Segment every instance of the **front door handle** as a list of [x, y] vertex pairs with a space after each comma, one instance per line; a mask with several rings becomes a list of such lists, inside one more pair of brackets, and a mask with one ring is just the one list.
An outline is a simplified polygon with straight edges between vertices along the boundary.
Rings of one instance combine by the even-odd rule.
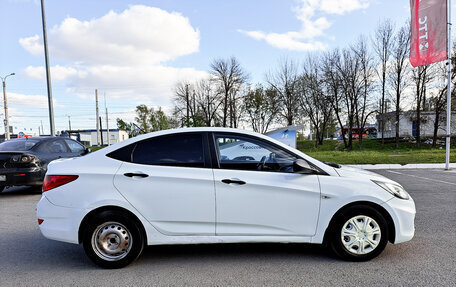
[[142, 178], [148, 177], [148, 174], [140, 173], [124, 173], [124, 176], [131, 177], [144, 177]]
[[221, 181], [226, 184], [233, 184], [231, 183], [242, 185], [246, 184], [246, 182], [241, 180], [235, 179], [222, 179]]

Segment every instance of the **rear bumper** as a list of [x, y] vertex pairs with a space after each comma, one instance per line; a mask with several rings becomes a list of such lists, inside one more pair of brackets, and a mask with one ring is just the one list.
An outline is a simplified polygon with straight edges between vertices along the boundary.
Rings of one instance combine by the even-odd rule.
[[83, 209], [61, 207], [53, 204], [46, 198], [44, 193], [37, 205], [37, 218], [44, 220], [39, 226], [41, 232], [46, 238], [61, 241], [78, 244], [78, 234], [79, 224], [84, 216], [85, 214]]
[[0, 178], [2, 174], [5, 176], [5, 180], [0, 180], [0, 186], [8, 186], [31, 185], [42, 185], [45, 173], [44, 169], [37, 167], [32, 168], [0, 168]]

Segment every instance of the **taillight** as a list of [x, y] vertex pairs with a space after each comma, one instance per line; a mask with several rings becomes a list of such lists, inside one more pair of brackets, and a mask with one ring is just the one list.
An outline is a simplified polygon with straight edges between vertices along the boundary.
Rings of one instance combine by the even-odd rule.
[[76, 175], [46, 175], [44, 179], [42, 190], [44, 192], [51, 189], [55, 188], [68, 183], [77, 179], [79, 177]]
[[11, 159], [10, 161], [13, 163], [30, 163], [34, 161], [35, 160], [35, 156], [31, 155], [14, 155]]

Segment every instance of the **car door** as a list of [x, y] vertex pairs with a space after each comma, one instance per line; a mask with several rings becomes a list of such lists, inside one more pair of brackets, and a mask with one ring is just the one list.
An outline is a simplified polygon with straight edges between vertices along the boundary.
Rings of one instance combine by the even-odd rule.
[[216, 235], [310, 236], [315, 234], [320, 204], [320, 188], [318, 174], [299, 174], [293, 172], [293, 162], [298, 158], [280, 147], [262, 139], [238, 134], [226, 133], [214, 133], [214, 145], [213, 152], [218, 160], [219, 168], [214, 168], [214, 176], [216, 192]]
[[125, 156], [125, 151], [119, 150], [120, 157], [124, 157], [124, 161], [114, 178], [114, 185], [125, 198], [158, 230], [164, 234], [171, 235], [215, 235], [215, 194], [212, 169], [210, 164], [207, 137], [207, 133], [181, 133], [154, 137], [136, 143], [125, 148], [131, 150], [131, 155]]
[[72, 154], [70, 150], [62, 138], [57, 138], [47, 142], [47, 143], [46, 147], [49, 152], [49, 156], [50, 160], [55, 160], [53, 159], [72, 157]]

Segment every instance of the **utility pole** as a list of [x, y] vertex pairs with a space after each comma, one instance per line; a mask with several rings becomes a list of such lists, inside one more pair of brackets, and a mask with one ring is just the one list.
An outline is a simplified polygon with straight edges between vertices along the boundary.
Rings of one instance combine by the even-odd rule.
[[41, 121], [41, 134], [45, 134], [44, 133], [43, 123], [41, 119], [40, 123]]
[[5, 140], [9, 140], [10, 139], [9, 120], [7, 103], [6, 88], [6, 79], [7, 77], [15, 75], [15, 73], [10, 73], [12, 74], [7, 75], [4, 77], [0, 77], [2, 80], [3, 91], [4, 101], [4, 105], [5, 115], [4, 124], [6, 129], [5, 132]]
[[50, 132], [51, 136], [55, 136], [55, 126], [54, 119], [53, 104], [52, 95], [51, 80], [50, 69], [48, 52], [47, 37], [46, 28], [45, 13], [44, 0], [41, 0], [42, 22], [43, 26], [43, 30], [44, 50], [45, 54], [46, 74], [47, 81], [48, 101], [49, 110], [50, 124]]
[[106, 95], [104, 94], [105, 109], [106, 113], [106, 121], [107, 137], [107, 145], [110, 146], [110, 139], [109, 124], [108, 115], [108, 111], [106, 103]]
[[70, 132], [71, 130], [71, 124], [70, 115], [66, 115], [68, 116], [69, 130]]
[[100, 139], [99, 128], [100, 130], [99, 113], [98, 96], [98, 92], [96, 88], [95, 90], [96, 106], [96, 121], [97, 139], [97, 146], [101, 145], [100, 144], [99, 137]]
[[101, 137], [101, 146], [103, 146], [103, 139], [102, 124], [102, 119], [100, 116], [99, 119], [100, 129], [101, 133], [100, 131]]

